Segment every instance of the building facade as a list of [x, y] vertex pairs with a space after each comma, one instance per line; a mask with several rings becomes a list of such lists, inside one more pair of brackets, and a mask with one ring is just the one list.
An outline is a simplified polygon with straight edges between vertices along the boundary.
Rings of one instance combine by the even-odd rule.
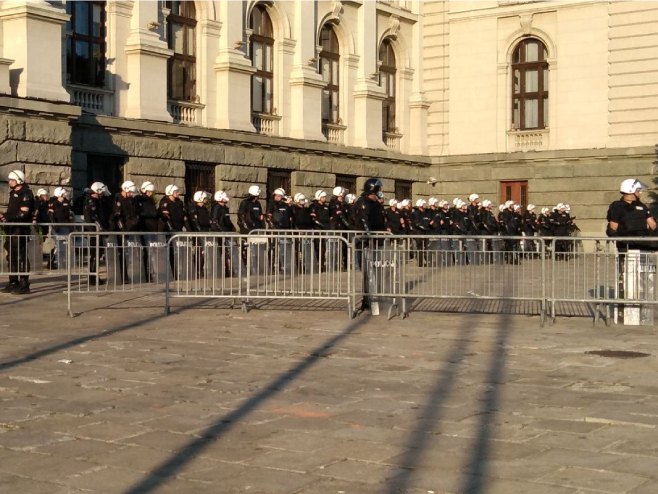
[[342, 185], [354, 192], [368, 176], [381, 176], [387, 196], [463, 196], [473, 192], [500, 202], [510, 199], [542, 206], [569, 202], [584, 233], [602, 233], [607, 204], [617, 197], [617, 187], [623, 177], [636, 176], [654, 185], [658, 121], [658, 4], [650, 2], [452, 1], [213, 1], [98, 1], [88, 2], [4, 1], [0, 3], [0, 166], [6, 171], [23, 163], [29, 183], [40, 186], [70, 185], [77, 193], [97, 179], [115, 188], [125, 179], [153, 181], [159, 194], [171, 182], [188, 189], [222, 190], [241, 198], [250, 184], [310, 194], [316, 189]]

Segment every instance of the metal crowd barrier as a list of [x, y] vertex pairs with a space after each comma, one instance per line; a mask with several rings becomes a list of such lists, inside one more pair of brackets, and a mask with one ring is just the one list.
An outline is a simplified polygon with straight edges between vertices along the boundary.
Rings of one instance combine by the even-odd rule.
[[168, 274], [166, 280], [165, 312], [169, 311], [171, 298], [183, 298], [196, 297], [210, 299], [218, 298], [239, 299], [245, 312], [254, 299], [343, 300], [349, 305], [352, 290], [350, 272], [352, 262], [350, 246], [343, 237], [327, 235], [321, 237], [277, 232], [274, 234], [261, 234], [251, 235], [208, 233], [183, 233], [173, 236], [169, 241], [169, 247], [173, 251], [177, 269]]
[[250, 235], [215, 233], [154, 234], [150, 233], [76, 232], [69, 233], [66, 263], [68, 283], [68, 309], [72, 315], [72, 294], [114, 292], [164, 293], [166, 313], [175, 298], [231, 299], [247, 310], [253, 301], [271, 299], [345, 301], [350, 317], [357, 316], [359, 302], [375, 313], [381, 311], [406, 316], [413, 310], [449, 310], [446, 300], [467, 308], [496, 312], [503, 310], [539, 315], [542, 324], [548, 315], [554, 321], [561, 305], [582, 307], [580, 314], [628, 324], [647, 324], [652, 321], [658, 299], [655, 274], [658, 254], [642, 249], [618, 249], [620, 242], [653, 243], [652, 239], [620, 239], [575, 237], [543, 237], [393, 236], [386, 234], [360, 232], [347, 241], [343, 233], [260, 231]]
[[71, 246], [69, 236], [71, 232], [98, 231], [98, 226], [94, 223], [0, 223], [0, 234], [5, 255], [0, 256], [0, 275], [57, 275], [62, 276], [66, 275], [68, 254]]
[[658, 262], [658, 254], [655, 250], [658, 238], [564, 237], [550, 238], [551, 245], [549, 281], [550, 289], [547, 301], [551, 308], [551, 320], [555, 321], [557, 304], [577, 304], [591, 308], [594, 322], [603, 317], [608, 324], [622, 320], [626, 324], [653, 324], [655, 311], [658, 304], [658, 292], [656, 274], [656, 266]]
[[431, 306], [431, 301], [441, 299], [513, 302], [534, 302], [532, 311], [540, 315], [543, 324], [546, 313], [545, 256], [540, 254], [545, 250], [542, 238], [532, 238], [540, 247], [538, 254], [534, 249], [524, 251], [521, 244], [526, 237], [472, 236], [428, 236], [414, 235], [389, 238], [356, 237], [353, 242], [354, 259], [362, 259], [362, 269], [355, 262], [353, 274], [356, 289], [353, 297], [352, 306], [356, 307], [359, 297], [373, 312], [388, 311], [389, 318], [396, 313], [405, 317], [413, 307], [419, 308]]

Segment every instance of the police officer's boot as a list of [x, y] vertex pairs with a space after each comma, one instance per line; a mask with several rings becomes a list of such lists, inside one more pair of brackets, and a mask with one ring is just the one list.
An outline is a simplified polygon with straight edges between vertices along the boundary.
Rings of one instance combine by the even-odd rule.
[[0, 290], [0, 292], [5, 293], [12, 293], [18, 286], [18, 282], [13, 280], [12, 280]]
[[31, 293], [29, 282], [28, 280], [23, 279], [18, 283], [17, 287], [10, 293], [20, 295], [27, 294]]

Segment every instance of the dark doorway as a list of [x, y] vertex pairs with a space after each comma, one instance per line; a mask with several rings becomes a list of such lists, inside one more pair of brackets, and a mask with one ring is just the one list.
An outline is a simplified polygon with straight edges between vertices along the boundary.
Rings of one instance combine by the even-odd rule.
[[215, 171], [216, 165], [207, 163], [196, 163], [186, 162], [185, 175], [185, 202], [191, 202], [195, 191], [204, 191], [213, 194], [215, 189]]
[[503, 203], [510, 200], [525, 207], [528, 203], [528, 181], [501, 181], [501, 203]]
[[411, 200], [412, 198], [412, 181], [395, 180], [395, 198], [398, 200], [408, 199]]
[[118, 193], [124, 180], [124, 170], [125, 158], [120, 156], [87, 154], [87, 173], [86, 188], [95, 182], [100, 182], [104, 183], [112, 194]]
[[356, 187], [356, 177], [348, 175], [336, 175], [335, 186], [339, 186], [345, 189], [352, 194], [357, 194]]

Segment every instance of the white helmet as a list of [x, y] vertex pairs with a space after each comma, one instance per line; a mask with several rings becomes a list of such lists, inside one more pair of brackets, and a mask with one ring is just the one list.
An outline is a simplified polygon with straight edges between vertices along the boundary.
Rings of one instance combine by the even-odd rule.
[[513, 210], [516, 211], [520, 211], [521, 209], [521, 205], [517, 204], [514, 204], [513, 206]]
[[307, 200], [306, 196], [302, 193], [296, 193], [293, 198], [294, 202], [300, 204], [304, 204], [308, 201]]
[[469, 201], [469, 202], [473, 202], [478, 200], [479, 199], [479, 195], [474, 193], [468, 197]]
[[623, 194], [633, 194], [644, 189], [644, 185], [638, 180], [633, 178], [630, 178], [623, 181], [620, 186], [620, 192]]
[[278, 188], [274, 190], [273, 194], [274, 196], [279, 195], [283, 197], [287, 196], [286, 195], [285, 190], [282, 188]]
[[403, 200], [399, 202], [399, 206], [403, 208], [405, 208], [409, 206], [410, 204], [410, 200], [408, 199], [403, 199]]
[[435, 206], [438, 204], [439, 200], [435, 197], [430, 197], [428, 201], [428, 205], [431, 206]]
[[513, 206], [515, 201], [509, 200], [504, 203], [504, 208], [507, 209]]
[[121, 186], [121, 190], [125, 192], [136, 192], [136, 187], [133, 181], [128, 180], [123, 182]]
[[38, 197], [44, 195], [48, 196], [48, 191], [46, 189], [40, 188], [39, 190], [38, 188], [37, 195]]
[[205, 191], [198, 191], [194, 193], [193, 197], [193, 201], [198, 203], [199, 202], [204, 202], [208, 195]]
[[550, 211], [551, 210], [547, 207], [543, 207], [541, 210], [541, 214], [544, 215], [548, 214]]
[[10, 172], [8, 176], [8, 180], [14, 180], [19, 184], [23, 184], [25, 181], [25, 177], [24, 173], [20, 170], [14, 170]]
[[424, 199], [418, 199], [416, 202], [416, 207], [424, 207], [427, 205], [427, 201]]
[[143, 182], [140, 188], [140, 189], [142, 193], [150, 192], [154, 192], [154, 185], [153, 183], [149, 181], [144, 181], [146, 182]]
[[226, 202], [230, 201], [228, 196], [224, 191], [220, 190], [221, 191], [216, 191], [214, 195], [214, 200], [217, 202]]
[[483, 201], [482, 202], [482, 207], [487, 208], [488, 208], [494, 205], [493, 204], [490, 200], [486, 199]]
[[259, 186], [257, 185], [253, 185], [249, 187], [248, 192], [249, 195], [256, 197], [260, 196], [261, 192], [261, 190]]
[[438, 204], [438, 205], [440, 208], [444, 208], [448, 206], [449, 206], [449, 202], [446, 200], [440, 200]]
[[168, 196], [172, 196], [175, 192], [179, 191], [179, 189], [176, 185], [172, 184], [169, 184], [165, 189], [165, 195]]
[[345, 197], [345, 201], [349, 206], [349, 204], [353, 204], [356, 200], [356, 195], [354, 194], [347, 194]]
[[101, 182], [93, 182], [90, 187], [91, 191], [97, 194], [102, 194], [106, 188], [105, 184]]
[[453, 206], [457, 206], [458, 202], [462, 201], [461, 200], [460, 198], [456, 197], [454, 199], [453, 197], [452, 204]]
[[327, 193], [323, 190], [317, 190], [314, 196], [315, 200], [320, 200], [321, 197], [326, 197], [327, 195]]
[[570, 212], [571, 210], [570, 204], [566, 203], [565, 202], [564, 207], [566, 211], [566, 212]]
[[526, 208], [527, 211], [532, 211], [537, 207], [533, 204], [528, 204]]
[[564, 209], [564, 204], [560, 202], [560, 203], [557, 204], [554, 209], [561, 210], [559, 209]]
[[392, 207], [393, 207], [398, 205], [398, 201], [394, 198], [389, 200], [389, 206]]
[[467, 206], [468, 204], [464, 201], [460, 199], [456, 205], [457, 209], [460, 209]]
[[62, 187], [57, 187], [56, 189], [55, 187], [54, 194], [53, 192], [54, 197], [58, 198], [62, 197], [66, 197], [67, 193], [66, 189], [65, 189]]
[[506, 208], [505, 204], [500, 204], [498, 207], [498, 208], [500, 212], [504, 211], [505, 208], [506, 210]]
[[347, 191], [343, 187], [337, 186], [333, 188], [332, 194], [337, 197], [345, 195]]

